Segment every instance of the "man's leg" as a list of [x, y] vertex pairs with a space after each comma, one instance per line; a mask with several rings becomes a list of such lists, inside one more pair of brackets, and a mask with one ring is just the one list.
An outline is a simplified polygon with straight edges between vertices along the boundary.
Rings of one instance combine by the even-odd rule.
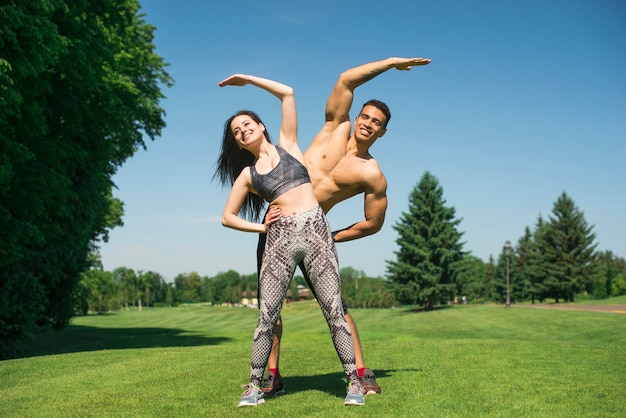
[[[346, 320], [351, 331], [357, 369], [360, 381], [364, 388], [365, 394], [380, 394], [381, 390], [377, 382], [374, 374], [370, 369], [366, 368], [363, 356], [358, 330], [355, 322], [348, 309], [344, 299], [342, 297], [342, 306]], [[314, 289], [310, 282], [308, 273], [303, 262], [298, 265], [306, 281], [309, 288], [312, 292], [314, 297], [316, 297]], [[274, 349], [272, 351], [273, 354]]]
[[278, 370], [279, 366], [280, 343], [282, 335], [282, 321], [280, 316], [274, 328], [274, 336], [272, 349], [270, 355], [268, 362], [268, 369], [273, 369]]
[[362, 352], [360, 340], [356, 324], [352, 316], [347, 310], [343, 298], [345, 317], [351, 331], [355, 354], [357, 371], [359, 376], [359, 379], [364, 389], [365, 394], [380, 394], [381, 390], [371, 369], [366, 368]]
[[345, 315], [346, 321], [347, 321], [351, 331], [356, 361], [356, 365], [358, 369], [364, 369], [365, 367], [360, 341], [356, 324], [353, 318], [349, 312], [346, 312]]

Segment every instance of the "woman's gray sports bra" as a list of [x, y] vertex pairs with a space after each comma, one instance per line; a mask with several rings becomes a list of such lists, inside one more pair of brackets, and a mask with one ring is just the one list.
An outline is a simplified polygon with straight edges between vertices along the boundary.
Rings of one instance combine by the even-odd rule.
[[276, 146], [280, 160], [276, 166], [271, 171], [266, 174], [259, 174], [255, 169], [254, 165], [250, 166], [252, 184], [254, 188], [262, 198], [269, 202], [271, 202], [287, 191], [302, 184], [311, 182], [306, 167], [280, 146]]

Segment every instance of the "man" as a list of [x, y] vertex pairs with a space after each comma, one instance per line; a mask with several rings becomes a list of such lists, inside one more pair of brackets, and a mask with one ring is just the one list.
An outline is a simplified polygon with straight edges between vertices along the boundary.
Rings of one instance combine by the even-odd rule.
[[[314, 188], [315, 195], [325, 213], [338, 203], [358, 194], [364, 193], [364, 219], [343, 229], [333, 232], [335, 242], [342, 242], [356, 239], [376, 233], [382, 228], [387, 207], [386, 180], [377, 162], [369, 152], [371, 146], [386, 133], [386, 127], [391, 116], [388, 107], [380, 101], [370, 100], [364, 104], [352, 127], [349, 112], [353, 102], [354, 89], [390, 69], [409, 70], [414, 66], [427, 65], [432, 60], [421, 58], [397, 58], [393, 57], [352, 68], [341, 74], [327, 102], [325, 123], [304, 154], [306, 166]], [[366, 394], [377, 394], [381, 392], [373, 372], [365, 366], [356, 325], [344, 302], [344, 312], [351, 331], [359, 377]], [[268, 365], [268, 371], [262, 389], [267, 397], [285, 392], [278, 367], [282, 324], [280, 318], [274, 331], [274, 343]], [[257, 255], [260, 259], [264, 246], [264, 237], [260, 238]], [[304, 276], [309, 280], [306, 272], [300, 264]]]

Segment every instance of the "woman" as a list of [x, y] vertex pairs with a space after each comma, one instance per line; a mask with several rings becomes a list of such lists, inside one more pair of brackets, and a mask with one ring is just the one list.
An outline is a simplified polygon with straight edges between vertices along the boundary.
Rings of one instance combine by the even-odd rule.
[[[327, 220], [315, 197], [302, 154], [297, 142], [297, 114], [293, 89], [281, 83], [249, 75], [235, 74], [220, 82], [219, 86], [242, 86], [250, 84], [263, 89], [280, 99], [282, 104], [282, 122], [277, 147], [272, 144], [265, 126], [253, 111], [240, 111], [225, 122], [222, 147], [215, 175], [223, 185], [233, 185], [225, 206], [222, 219], [224, 226], [247, 232], [267, 233], [267, 241], [259, 277], [259, 318], [253, 340], [250, 381], [237, 406], [255, 406], [265, 401], [260, 387], [272, 346], [274, 325], [279, 316], [283, 301], [297, 264], [304, 260], [319, 304], [329, 327], [334, 345], [349, 383], [345, 404], [364, 405], [363, 390], [358, 380], [351, 333], [342, 311], [337, 254]], [[269, 202], [269, 209], [263, 223], [258, 222], [265, 201]]]

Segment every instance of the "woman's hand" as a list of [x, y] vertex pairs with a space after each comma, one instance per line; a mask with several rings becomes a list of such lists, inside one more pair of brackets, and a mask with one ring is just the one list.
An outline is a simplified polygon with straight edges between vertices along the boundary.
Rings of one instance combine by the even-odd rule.
[[229, 77], [225, 79], [218, 83], [219, 86], [222, 87], [230, 85], [233, 86], [243, 86], [247, 85], [250, 81], [249, 76], [242, 74], [234, 74]]
[[270, 207], [270, 208], [267, 213], [264, 220], [264, 224], [266, 227], [266, 232], [269, 230], [269, 226], [278, 220], [280, 216], [280, 208], [279, 208], [275, 206], [274, 207]]

